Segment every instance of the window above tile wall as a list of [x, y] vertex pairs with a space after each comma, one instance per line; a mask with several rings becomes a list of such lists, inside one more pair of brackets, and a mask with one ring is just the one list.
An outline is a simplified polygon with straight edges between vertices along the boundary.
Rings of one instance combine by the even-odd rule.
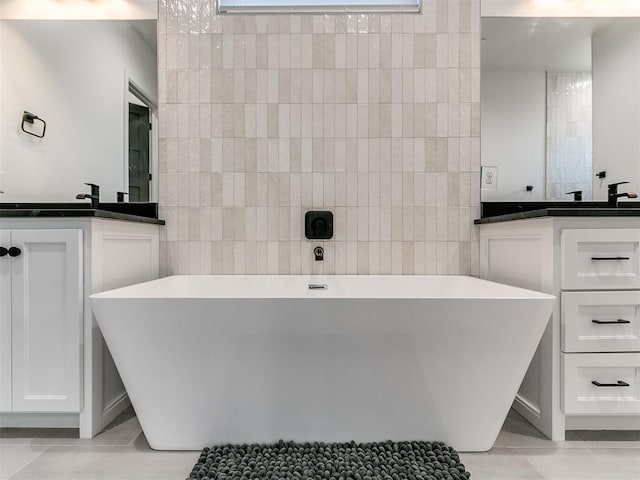
[[334, 14], [357, 13], [420, 13], [423, 0], [217, 0], [218, 13], [277, 13], [282, 14], [317, 13]]

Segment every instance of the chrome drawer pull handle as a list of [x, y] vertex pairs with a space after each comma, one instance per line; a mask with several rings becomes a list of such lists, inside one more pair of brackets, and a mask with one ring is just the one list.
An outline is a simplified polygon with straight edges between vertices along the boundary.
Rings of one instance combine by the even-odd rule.
[[311, 290], [327, 290], [328, 288], [327, 284], [309, 284], [308, 287]]
[[632, 321], [621, 319], [609, 321], [607, 321], [592, 319], [592, 323], [600, 325], [607, 324], [630, 324], [631, 322]]
[[592, 381], [591, 383], [597, 387], [629, 387], [630, 385], [629, 383], [622, 381], [619, 380], [615, 383], [601, 383], [597, 381]]
[[626, 257], [618, 256], [616, 257], [591, 257], [592, 262], [593, 261], [611, 261], [626, 260], [630, 260], [630, 257]]

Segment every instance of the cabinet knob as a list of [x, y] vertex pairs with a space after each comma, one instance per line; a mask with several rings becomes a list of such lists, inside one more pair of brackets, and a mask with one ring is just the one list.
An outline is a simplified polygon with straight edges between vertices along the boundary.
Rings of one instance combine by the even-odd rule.
[[17, 257], [18, 256], [22, 253], [20, 248], [16, 247], [10, 247], [8, 251], [9, 256], [13, 257]]
[[9, 252], [9, 250], [8, 249], [4, 247], [0, 247], [0, 257], [2, 257], [6, 256]]

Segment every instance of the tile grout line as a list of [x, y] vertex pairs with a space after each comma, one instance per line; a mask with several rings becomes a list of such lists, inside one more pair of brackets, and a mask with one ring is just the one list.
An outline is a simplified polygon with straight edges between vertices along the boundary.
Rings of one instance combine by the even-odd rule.
[[[50, 446], [46, 446], [46, 448], [22, 467], [22, 468], [13, 474], [9, 477], [8, 476], [8, 480], [12, 480], [30, 465], [38, 459], [46, 452], [52, 447]], [[29, 447], [33, 447], [35, 445], [28, 445]], [[0, 448], [2, 447], [1, 445]]]

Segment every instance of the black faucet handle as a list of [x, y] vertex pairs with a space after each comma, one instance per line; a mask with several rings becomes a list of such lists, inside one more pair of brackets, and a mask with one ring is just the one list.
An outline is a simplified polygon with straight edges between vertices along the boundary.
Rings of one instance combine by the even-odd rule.
[[90, 186], [91, 190], [91, 195], [97, 198], [95, 199], [99, 201], [100, 189], [99, 185], [91, 183], [85, 183], [85, 185]]
[[99, 195], [99, 191], [100, 189], [99, 185], [91, 183], [85, 183], [85, 185], [90, 186], [92, 195]]
[[570, 195], [574, 195], [574, 200], [577, 201], [581, 201], [582, 199], [582, 190], [578, 190], [574, 191], [568, 192], [565, 194]]
[[87, 198], [91, 199], [91, 205], [93, 209], [99, 208], [100, 198], [100, 189], [99, 185], [91, 183], [84, 183], [91, 187], [91, 194], [78, 194], [75, 199], [87, 199]]
[[618, 186], [623, 184], [627, 184], [631, 182], [625, 181], [621, 181], [623, 182], [618, 182], [610, 184], [608, 184], [608, 193], [610, 197], [613, 196], [617, 195], [618, 191]]
[[618, 193], [618, 185], [631, 183], [627, 181], [613, 183], [608, 185], [608, 208], [616, 208], [618, 205], [618, 198], [624, 198], [622, 197], [633, 198], [637, 198], [637, 194], [633, 192]]

